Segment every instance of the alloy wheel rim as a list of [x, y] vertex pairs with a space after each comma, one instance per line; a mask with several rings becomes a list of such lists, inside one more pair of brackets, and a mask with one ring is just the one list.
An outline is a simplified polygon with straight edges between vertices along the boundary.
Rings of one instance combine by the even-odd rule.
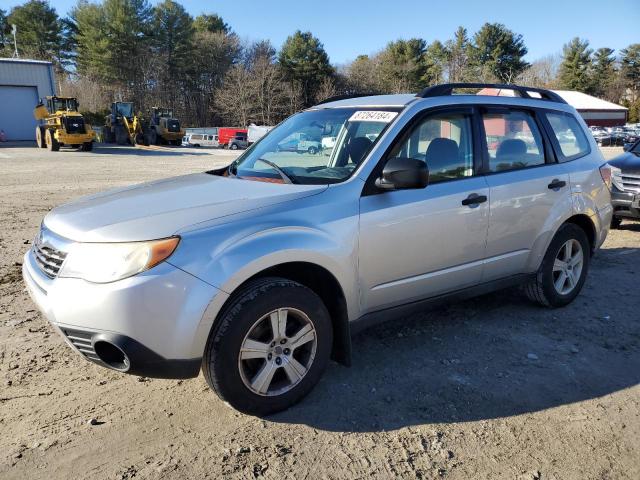
[[570, 294], [576, 287], [580, 279], [584, 263], [584, 253], [580, 242], [574, 239], [570, 239], [561, 246], [555, 258], [552, 272], [554, 287], [559, 294], [564, 295]]
[[244, 385], [254, 393], [263, 396], [276, 396], [286, 393], [299, 384], [308, 372], [314, 360], [317, 347], [317, 337], [315, 328], [309, 317], [303, 311], [290, 307], [283, 307], [272, 311], [263, 316], [254, 323], [243, 340], [238, 356], [238, 368]]

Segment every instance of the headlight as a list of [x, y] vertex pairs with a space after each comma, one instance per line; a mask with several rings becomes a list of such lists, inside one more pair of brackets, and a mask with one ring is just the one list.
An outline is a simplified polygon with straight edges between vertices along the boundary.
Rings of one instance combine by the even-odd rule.
[[58, 277], [81, 278], [88, 281], [98, 283], [108, 283], [131, 276], [149, 269], [167, 259], [175, 250], [179, 242], [179, 237], [141, 242], [115, 243], [75, 243], [70, 249]]
[[622, 173], [621, 169], [612, 166], [611, 169], [611, 176], [612, 184], [619, 190], [624, 192], [624, 188], [622, 180]]

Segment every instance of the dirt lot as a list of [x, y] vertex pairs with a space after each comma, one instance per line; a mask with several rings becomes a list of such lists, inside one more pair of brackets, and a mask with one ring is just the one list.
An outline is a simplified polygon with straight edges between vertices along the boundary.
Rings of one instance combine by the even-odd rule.
[[[585, 289], [570, 307], [552, 312], [529, 304], [517, 290], [507, 290], [366, 331], [354, 340], [354, 367], [331, 365], [320, 384], [301, 405], [267, 419], [250, 418], [227, 407], [209, 391], [202, 377], [187, 381], [148, 380], [119, 374], [88, 363], [68, 348], [29, 301], [20, 277], [20, 261], [47, 210], [66, 200], [103, 189], [181, 173], [199, 171], [231, 161], [231, 152], [179, 149], [98, 148], [94, 153], [51, 153], [24, 146], [0, 149], [0, 433], [0, 478], [30, 479], [113, 478], [407, 478], [640, 479], [640, 301], [636, 290], [640, 273], [640, 224], [624, 222], [622, 230], [612, 232], [594, 261]], [[619, 149], [608, 149], [606, 157], [619, 153]]]

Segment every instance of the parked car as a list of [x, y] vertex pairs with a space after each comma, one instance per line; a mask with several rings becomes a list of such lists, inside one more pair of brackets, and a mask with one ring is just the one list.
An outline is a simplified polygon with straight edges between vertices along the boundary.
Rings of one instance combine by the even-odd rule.
[[247, 129], [240, 128], [224, 127], [220, 127], [218, 130], [218, 139], [219, 145], [225, 148], [229, 148], [229, 143], [232, 139], [236, 137], [237, 134], [242, 134], [247, 135]]
[[[329, 101], [288, 118], [227, 167], [113, 190], [59, 206], [48, 213], [23, 263], [23, 278], [33, 300], [74, 350], [96, 364], [122, 372], [160, 378], [190, 378], [202, 371], [210, 387], [224, 400], [242, 412], [263, 415], [286, 409], [304, 397], [318, 381], [331, 358], [350, 364], [351, 334], [367, 326], [437, 304], [520, 284], [530, 299], [545, 307], [562, 307], [573, 301], [582, 289], [593, 255], [607, 236], [612, 214], [610, 190], [613, 170], [604, 160], [580, 115], [554, 92], [526, 87], [481, 85], [515, 90], [520, 96], [453, 95], [459, 84], [429, 87], [417, 95], [386, 95]], [[279, 148], [293, 135], [299, 143], [310, 129], [329, 131], [328, 125], [341, 125], [331, 155], [293, 156]], [[491, 123], [498, 146], [488, 151], [485, 126]], [[531, 132], [532, 147], [513, 135], [517, 129]], [[573, 143], [559, 141], [559, 132], [572, 131]], [[462, 84], [465, 90], [479, 84]]]
[[232, 150], [242, 149], [246, 149], [249, 145], [246, 133], [237, 133], [228, 143], [228, 148]]
[[283, 139], [277, 146], [278, 151], [303, 153], [306, 152], [310, 154], [315, 154], [322, 150], [322, 143], [310, 137], [308, 134], [297, 132], [290, 135]]
[[625, 135], [617, 132], [613, 132], [615, 133], [610, 133], [594, 137], [598, 143], [602, 146], [624, 146], [625, 140]]
[[620, 170], [615, 172], [612, 179], [613, 183], [612, 194], [612, 203], [614, 214], [611, 227], [615, 228], [619, 227], [623, 219], [640, 219], [640, 139], [633, 144], [625, 148], [626, 151], [609, 162], [613, 166]]
[[187, 144], [194, 147], [218, 147], [219, 145], [218, 136], [210, 134], [191, 134], [186, 137], [188, 137]]
[[267, 134], [270, 130], [275, 127], [269, 126], [262, 126], [251, 124], [247, 130], [247, 134], [248, 144], [250, 145], [254, 143]]

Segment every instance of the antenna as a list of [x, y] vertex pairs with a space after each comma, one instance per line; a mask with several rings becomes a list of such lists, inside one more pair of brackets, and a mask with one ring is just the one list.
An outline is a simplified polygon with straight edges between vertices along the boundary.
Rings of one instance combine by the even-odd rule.
[[14, 41], [14, 53], [12, 58], [19, 58], [19, 55], [17, 47], [17, 42], [16, 38], [17, 28], [15, 24], [12, 24], [12, 33]]

